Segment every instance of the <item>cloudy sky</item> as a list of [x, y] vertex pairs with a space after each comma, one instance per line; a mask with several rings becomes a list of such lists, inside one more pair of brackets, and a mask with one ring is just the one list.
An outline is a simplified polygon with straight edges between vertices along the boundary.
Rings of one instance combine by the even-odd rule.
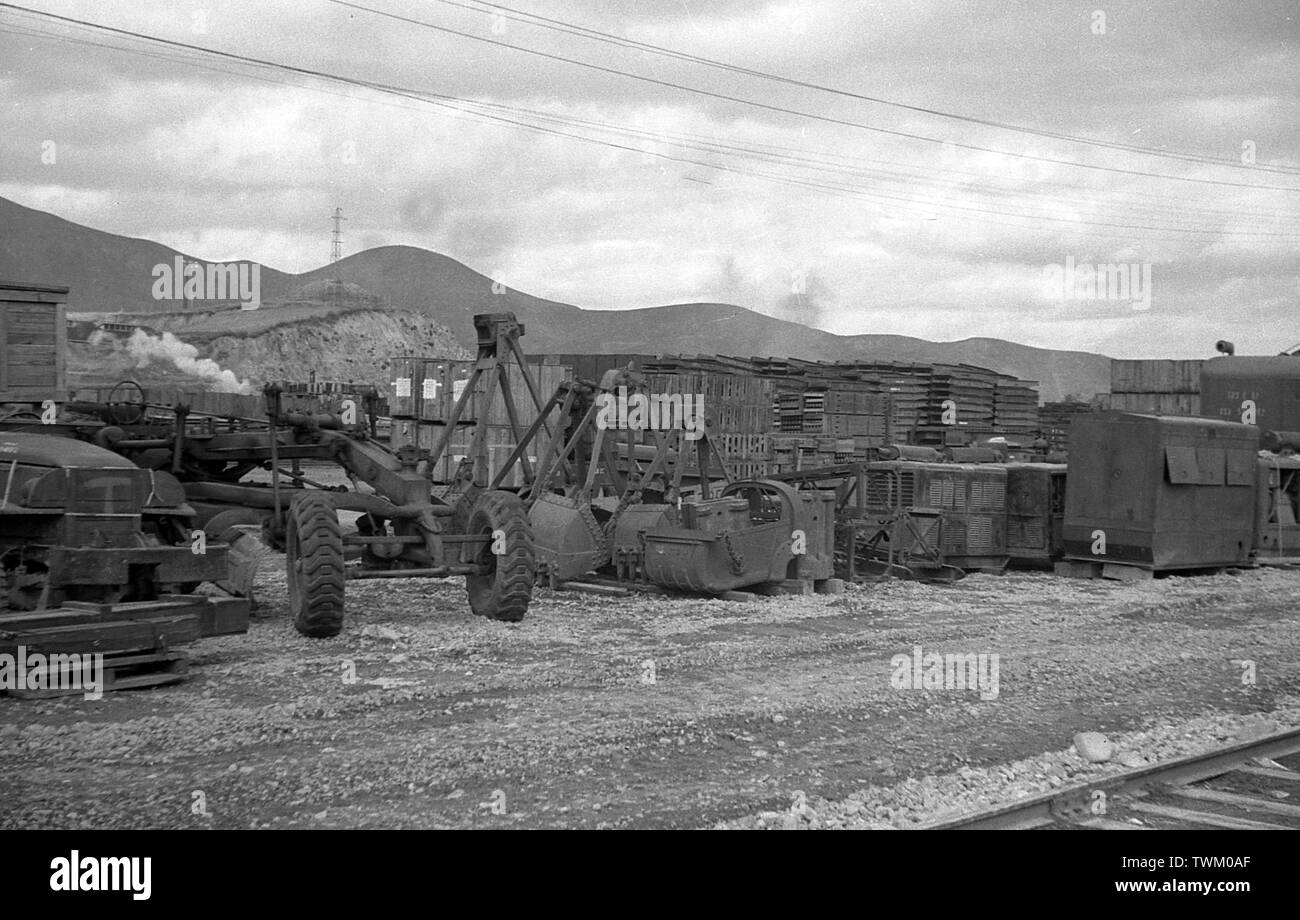
[[[1120, 3], [821, 0], [793, 3], [614, 0], [362, 0], [26, 1], [19, 6], [180, 43], [164, 46], [0, 7], [0, 195], [106, 231], [153, 239], [209, 260], [252, 258], [284, 271], [305, 271], [328, 261], [332, 210], [344, 209], [345, 253], [395, 243], [435, 249], [526, 292], [591, 308], [618, 309], [691, 301], [725, 301], [840, 333], [903, 333], [942, 341], [981, 335], [1130, 356], [1208, 356], [1216, 338], [1234, 338], [1240, 352], [1273, 353], [1300, 341], [1300, 3], [1241, 0]], [[1085, 265], [1127, 264], [1140, 291], [1090, 298]], [[1078, 266], [1072, 287], [1062, 283], [1067, 262]]]

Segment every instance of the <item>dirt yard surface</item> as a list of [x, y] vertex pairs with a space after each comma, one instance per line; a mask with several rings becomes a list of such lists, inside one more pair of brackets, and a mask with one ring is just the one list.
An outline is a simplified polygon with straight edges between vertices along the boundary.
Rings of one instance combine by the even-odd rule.
[[[335, 640], [308, 640], [294, 633], [287, 610], [282, 557], [268, 554], [258, 581], [261, 609], [248, 634], [197, 642], [190, 680], [171, 688], [37, 702], [0, 698], [0, 827], [605, 827], [904, 826], [963, 803], [1041, 791], [1098, 771], [1069, 750], [1076, 731], [1108, 732], [1133, 757], [1163, 758], [1235, 737], [1300, 724], [1300, 572], [1275, 570], [1130, 584], [1064, 579], [1044, 574], [976, 575], [949, 587], [896, 582], [850, 589], [846, 594], [733, 602], [645, 595], [616, 599], [540, 589], [524, 623], [503, 625], [470, 614], [460, 580], [350, 582], [346, 630]], [[912, 689], [914, 654], [997, 655], [997, 689]]]

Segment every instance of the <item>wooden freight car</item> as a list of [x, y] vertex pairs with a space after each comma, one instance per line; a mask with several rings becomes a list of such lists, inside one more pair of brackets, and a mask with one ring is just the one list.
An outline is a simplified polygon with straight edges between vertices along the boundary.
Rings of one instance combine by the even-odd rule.
[[1007, 532], [1006, 468], [993, 464], [968, 464], [890, 460], [866, 464], [865, 505], [867, 512], [886, 513], [903, 511], [920, 512], [941, 517], [939, 543], [946, 563], [968, 571], [999, 572], [1008, 565]]
[[15, 404], [19, 406], [38, 406], [45, 400], [65, 401], [67, 397], [66, 374], [67, 336], [66, 319], [67, 287], [7, 282], [0, 282], [0, 404]]

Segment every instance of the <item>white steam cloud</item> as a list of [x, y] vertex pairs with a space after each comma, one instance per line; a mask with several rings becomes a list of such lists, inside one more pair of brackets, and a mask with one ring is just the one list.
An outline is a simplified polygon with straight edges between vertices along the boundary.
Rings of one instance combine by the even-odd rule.
[[140, 329], [135, 329], [127, 343], [128, 352], [136, 359], [138, 367], [145, 367], [154, 359], [168, 360], [183, 372], [212, 381], [215, 391], [247, 395], [253, 392], [252, 384], [246, 379], [241, 380], [232, 371], [222, 368], [214, 359], [200, 358], [196, 347], [182, 341], [169, 332], [164, 332], [161, 337], [151, 335]]

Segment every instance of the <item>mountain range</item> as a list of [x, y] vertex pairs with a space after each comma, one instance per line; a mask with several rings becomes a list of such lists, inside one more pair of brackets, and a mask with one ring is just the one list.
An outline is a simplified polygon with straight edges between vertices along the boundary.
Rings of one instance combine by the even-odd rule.
[[[445, 255], [410, 246], [379, 246], [298, 275], [260, 266], [261, 309], [235, 312], [231, 302], [156, 300], [153, 295], [155, 265], [174, 265], [176, 257], [204, 262], [156, 242], [103, 232], [0, 197], [0, 279], [64, 285], [70, 287], [68, 310], [74, 313], [119, 313], [176, 333], [196, 345], [220, 337], [261, 336], [274, 329], [281, 338], [298, 323], [317, 328], [339, 313], [362, 310], [420, 314], [468, 349], [476, 342], [471, 319], [475, 313], [513, 311], [527, 327], [523, 345], [530, 353], [606, 353], [758, 355], [828, 360], [888, 360], [977, 365], [1038, 382], [1041, 399], [1051, 401], [1073, 394], [1086, 398], [1109, 390], [1109, 358], [1093, 353], [1036, 348], [990, 337], [938, 342], [890, 334], [837, 335], [726, 303], [690, 303], [622, 310], [593, 310], [540, 298], [495, 284], [490, 278]], [[237, 375], [258, 375], [259, 368], [235, 368]], [[322, 376], [328, 375], [330, 355], [321, 360]]]

